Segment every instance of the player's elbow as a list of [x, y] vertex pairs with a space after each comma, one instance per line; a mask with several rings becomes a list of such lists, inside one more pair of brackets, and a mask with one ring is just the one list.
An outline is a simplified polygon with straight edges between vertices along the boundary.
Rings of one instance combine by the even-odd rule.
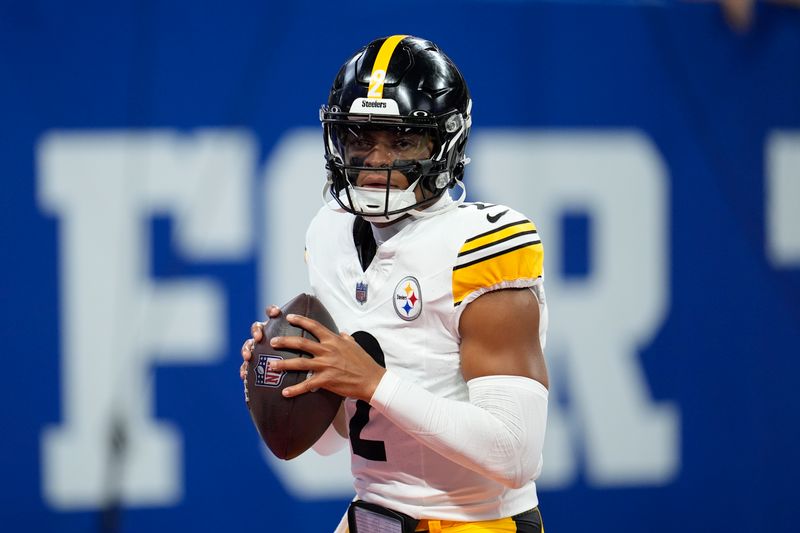
[[491, 435], [487, 452], [485, 447], [481, 456], [491, 478], [507, 487], [514, 489], [522, 487], [536, 479], [540, 473], [547, 415], [547, 390], [539, 383], [531, 379], [515, 378], [513, 385], [500, 388], [496, 386], [490, 389], [482, 390], [477, 387], [482, 384], [489, 385], [489, 381], [484, 379], [483, 383], [472, 383], [471, 396], [492, 418], [492, 424], [487, 424], [487, 435]]
[[507, 480], [503, 485], [511, 489], [517, 489], [521, 488], [527, 484], [527, 483], [532, 480], [528, 479], [524, 479], [519, 477], [515, 477], [515, 478]]
[[490, 476], [493, 480], [510, 489], [518, 489], [522, 487], [532, 479], [524, 476], [515, 473], [505, 472], [492, 472]]
[[520, 489], [537, 478], [539, 470], [536, 466], [530, 466], [527, 461], [519, 461], [513, 469], [508, 469], [504, 475], [498, 479], [499, 482], [510, 489]]
[[542, 459], [541, 448], [539, 448], [534, 455], [530, 456], [530, 461], [526, 462], [525, 467], [520, 470], [520, 474], [515, 479], [516, 484], [512, 488], [519, 488], [530, 482], [535, 481], [541, 474], [543, 463]]
[[541, 469], [541, 446], [535, 445], [536, 443], [530, 442], [525, 445], [516, 440], [516, 445], [508, 444], [495, 447], [495, 453], [491, 455], [486, 465], [490, 472], [490, 477], [508, 488], [517, 489], [536, 479]]
[[507, 477], [503, 483], [503, 485], [511, 489], [517, 489], [521, 488], [532, 481], [534, 478], [534, 472], [526, 470], [518, 469], [514, 475]]
[[484, 465], [483, 469], [478, 471], [488, 478], [510, 489], [518, 489], [523, 487], [534, 479], [533, 473], [529, 473], [513, 468], [503, 469], [490, 465]]

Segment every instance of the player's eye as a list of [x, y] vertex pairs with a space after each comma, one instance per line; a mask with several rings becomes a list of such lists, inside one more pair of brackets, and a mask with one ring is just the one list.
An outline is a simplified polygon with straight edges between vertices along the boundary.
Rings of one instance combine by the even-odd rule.
[[363, 137], [352, 137], [347, 144], [349, 148], [353, 150], [362, 151], [371, 149], [374, 144], [371, 140]]
[[422, 136], [405, 136], [395, 140], [393, 143], [393, 149], [398, 152], [402, 153], [406, 153], [418, 151], [424, 144]]
[[409, 139], [403, 138], [395, 141], [394, 146], [396, 149], [403, 150], [409, 150], [415, 148], [417, 145], [417, 143]]

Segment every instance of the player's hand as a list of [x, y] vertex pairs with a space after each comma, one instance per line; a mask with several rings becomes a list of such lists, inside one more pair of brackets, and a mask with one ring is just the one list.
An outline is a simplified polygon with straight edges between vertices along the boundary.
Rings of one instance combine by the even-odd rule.
[[[244, 342], [241, 350], [241, 354], [244, 361], [240, 367], [240, 377], [243, 381], [247, 378], [248, 364], [252, 356], [255, 344], [261, 341], [263, 337], [262, 329], [267, 321], [261, 322], [256, 321], [250, 326], [251, 337]], [[266, 308], [265, 312], [269, 320], [280, 316], [280, 308], [275, 305], [271, 305]]]
[[283, 396], [290, 397], [323, 388], [342, 396], [369, 401], [386, 371], [347, 333], [334, 333], [317, 321], [300, 315], [290, 314], [286, 318], [290, 324], [302, 328], [316, 337], [319, 341], [298, 336], [275, 337], [270, 341], [273, 348], [301, 351], [312, 354], [313, 358], [300, 357], [283, 360], [269, 360], [269, 369], [275, 371], [310, 371], [314, 374], [300, 384], [283, 389]]

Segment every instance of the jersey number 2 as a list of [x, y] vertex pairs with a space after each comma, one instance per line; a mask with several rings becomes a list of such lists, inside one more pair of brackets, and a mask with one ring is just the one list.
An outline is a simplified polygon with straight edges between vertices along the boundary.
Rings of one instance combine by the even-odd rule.
[[349, 431], [352, 448], [353, 453], [371, 461], [386, 461], [386, 456], [385, 445], [383, 441], [369, 440], [361, 439], [361, 432], [369, 420], [369, 414], [371, 407], [368, 403], [362, 400], [358, 400], [356, 404], [356, 412], [349, 422]]
[[[352, 449], [353, 453], [368, 460], [377, 461], [386, 461], [386, 454], [385, 445], [383, 441], [361, 439], [361, 432], [369, 421], [369, 414], [371, 407], [368, 403], [359, 399], [356, 404], [356, 412], [349, 422], [349, 431]], [[385, 358], [379, 343], [375, 337], [365, 331], [357, 331], [351, 335], [357, 343], [381, 366], [385, 368]]]

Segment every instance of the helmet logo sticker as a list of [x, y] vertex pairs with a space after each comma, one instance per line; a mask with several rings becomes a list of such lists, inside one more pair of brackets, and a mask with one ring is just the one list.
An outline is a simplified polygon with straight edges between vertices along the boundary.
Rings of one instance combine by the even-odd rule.
[[400, 113], [398, 105], [396, 101], [392, 99], [374, 98], [367, 98], [359, 97], [354, 100], [349, 113], [368, 114], [393, 115], [399, 115]]
[[373, 70], [371, 74], [369, 84], [368, 97], [373, 98], [380, 98], [382, 97], [385, 78], [386, 76], [386, 70]]
[[400, 281], [395, 288], [393, 302], [396, 313], [404, 320], [409, 321], [414, 320], [420, 316], [422, 309], [421, 289], [418, 280], [411, 276], [407, 276]]

